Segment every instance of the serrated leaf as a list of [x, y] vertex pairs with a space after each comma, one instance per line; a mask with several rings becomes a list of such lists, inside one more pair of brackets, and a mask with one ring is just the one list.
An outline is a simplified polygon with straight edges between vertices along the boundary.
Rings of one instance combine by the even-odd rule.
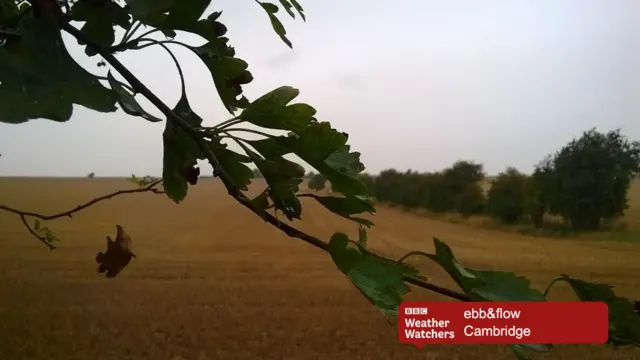
[[198, 22], [211, 3], [211, 0], [174, 0], [170, 10], [168, 10], [168, 14], [161, 27], [173, 29], [187, 28]]
[[165, 21], [167, 16], [167, 12], [170, 12], [176, 0], [126, 0], [127, 5], [131, 8], [131, 13], [135, 19], [140, 21], [144, 24], [154, 26], [162, 25], [163, 21]]
[[360, 152], [349, 152], [351, 146], [345, 145], [331, 154], [325, 161], [329, 166], [340, 171], [340, 172], [348, 175], [352, 177], [356, 177], [365, 169], [364, 165], [360, 161]]
[[524, 277], [518, 276], [511, 272], [493, 271], [467, 270], [476, 276], [484, 284], [472, 289], [472, 292], [478, 295], [485, 301], [546, 301], [544, 295], [539, 291], [530, 287], [530, 281]]
[[369, 220], [351, 216], [353, 215], [367, 212], [371, 214], [375, 214], [375, 208], [371, 203], [364, 199], [353, 196], [342, 197], [330, 196], [320, 196], [313, 194], [304, 194], [298, 196], [303, 197], [312, 197], [327, 209], [336, 214], [345, 218], [369, 227], [373, 226], [373, 222]]
[[288, 130], [295, 133], [299, 133], [310, 125], [311, 121], [315, 121], [314, 117], [316, 110], [309, 105], [302, 103], [287, 105], [299, 95], [299, 90], [289, 86], [282, 86], [262, 96], [249, 104], [239, 117], [244, 120], [253, 124], [266, 128], [284, 130]]
[[[465, 267], [459, 263], [449, 246], [438, 239], [434, 238], [435, 255], [427, 255], [441, 266], [473, 301], [546, 301], [544, 295], [537, 290], [531, 288], [529, 280], [509, 272], [478, 270], [473, 270]], [[515, 344], [509, 346], [520, 359], [529, 359], [526, 349], [540, 351], [548, 351], [552, 345], [542, 344]]]
[[297, 219], [301, 219], [302, 208], [301, 204], [296, 194], [299, 190], [299, 184], [302, 183], [305, 172], [304, 168], [300, 165], [294, 162], [287, 160], [280, 156], [271, 156], [263, 158], [248, 148], [244, 151], [246, 151], [258, 168], [269, 186], [268, 194], [272, 201], [275, 209], [282, 211], [289, 220]]
[[[167, 121], [163, 135], [164, 152], [163, 161], [163, 185], [167, 196], [177, 203], [181, 202], [187, 196], [188, 186], [187, 171], [197, 164], [197, 159], [203, 158], [202, 152], [192, 137], [176, 125], [171, 121]], [[189, 124], [194, 127], [199, 127], [203, 120], [196, 114], [191, 109], [185, 94], [184, 93], [172, 111], [180, 116]]]
[[290, 1], [293, 6], [297, 11], [304, 21], [306, 21], [306, 19], [303, 8], [302, 7], [297, 0], [290, 0]]
[[232, 113], [241, 108], [245, 108], [249, 103], [247, 99], [242, 94], [242, 85], [250, 83], [253, 79], [252, 74], [247, 70], [248, 65], [244, 60], [234, 57], [235, 52], [220, 41], [213, 41], [199, 47], [191, 47], [195, 54], [202, 60], [209, 70], [219, 95], [227, 110]]
[[248, 106], [248, 101], [243, 95], [242, 86], [251, 82], [254, 78], [248, 70], [248, 64], [243, 60], [235, 57], [235, 50], [228, 43], [229, 39], [223, 36], [227, 31], [226, 27], [217, 20], [222, 12], [214, 12], [205, 19], [199, 20], [204, 11], [208, 6], [211, 0], [190, 0], [186, 1], [170, 0], [163, 0], [156, 3], [152, 0], [127, 0], [132, 7], [132, 14], [144, 23], [162, 29], [166, 36], [174, 35], [176, 30], [194, 33], [209, 41], [200, 47], [189, 47], [205, 64], [209, 70], [219, 95], [226, 109], [231, 113]]
[[258, 2], [268, 15], [271, 22], [273, 28], [276, 33], [286, 45], [292, 48], [292, 44], [286, 36], [286, 30], [283, 25], [280, 21], [275, 15], [279, 9], [275, 4], [271, 3], [258, 1], [255, 1]]
[[360, 292], [386, 316], [396, 316], [399, 305], [404, 295], [411, 290], [403, 281], [403, 268], [392, 262], [385, 262], [373, 256], [363, 253], [356, 248], [349, 248], [349, 238], [345, 233], [336, 232], [332, 237], [329, 244], [329, 252], [336, 266], [347, 276]]
[[293, 7], [291, 3], [287, 0], [279, 0], [279, 1], [282, 6], [287, 12], [291, 17], [295, 19], [295, 14], [292, 9]]
[[293, 134], [248, 142], [265, 157], [281, 156], [292, 152], [317, 170], [331, 182], [333, 190], [346, 196], [367, 195], [369, 191], [365, 184], [360, 181], [355, 174], [363, 168], [359, 160], [359, 153], [349, 153], [349, 147], [346, 143], [347, 135], [332, 129], [328, 122], [313, 122], [297, 135]]
[[588, 282], [583, 280], [572, 278], [563, 273], [560, 277], [555, 279], [552, 283], [563, 281], [570, 285], [577, 297], [582, 301], [588, 301], [605, 302], [609, 310], [609, 339], [607, 343], [617, 346], [633, 345], [640, 348], [640, 316], [635, 310], [634, 305], [630, 300], [620, 297], [615, 294], [612, 285]]
[[152, 115], [145, 111], [141, 106], [135, 99], [133, 95], [128, 92], [112, 75], [110, 70], [107, 75], [108, 81], [112, 89], [117, 96], [117, 101], [120, 106], [124, 112], [130, 115], [134, 116], [138, 116], [143, 118], [151, 122], [159, 122], [163, 121], [163, 120]]
[[[104, 47], [109, 47], [114, 43], [115, 39], [114, 26], [119, 24], [124, 30], [130, 27], [129, 15], [126, 10], [114, 1], [101, 1], [97, 2], [84, 0], [75, 2], [70, 13], [71, 19], [77, 21], [86, 21], [80, 30], [87, 38]], [[95, 50], [89, 47], [85, 47], [85, 52], [89, 57], [98, 54]]]
[[429, 255], [435, 261], [453, 278], [463, 291], [475, 301], [546, 301], [544, 295], [539, 291], [530, 287], [530, 281], [524, 277], [518, 276], [511, 272], [507, 272], [488, 270], [475, 270], [467, 268], [460, 264], [451, 250], [445, 243], [434, 237], [434, 244], [436, 251], [435, 255]]
[[230, 177], [236, 187], [240, 190], [247, 190], [252, 178], [254, 177], [253, 171], [245, 164], [252, 162], [250, 158], [242, 154], [237, 153], [231, 150], [227, 149], [227, 145], [223, 144], [217, 140], [212, 140], [210, 144], [211, 149], [220, 163], [220, 165]]
[[268, 191], [266, 190], [262, 192], [259, 195], [254, 198], [250, 200], [252, 207], [253, 207], [259, 211], [262, 211], [268, 209], [270, 205], [269, 200]]
[[11, 41], [0, 47], [0, 122], [11, 123], [22, 123], [32, 119], [43, 118], [61, 122], [69, 120], [73, 111], [73, 105], [77, 104], [101, 112], [112, 112], [116, 110], [115, 97], [110, 89], [103, 86], [97, 78], [87, 72], [72, 59], [66, 49], [58, 27], [47, 17], [34, 18], [33, 11], [23, 17], [17, 30], [22, 35], [19, 40]]

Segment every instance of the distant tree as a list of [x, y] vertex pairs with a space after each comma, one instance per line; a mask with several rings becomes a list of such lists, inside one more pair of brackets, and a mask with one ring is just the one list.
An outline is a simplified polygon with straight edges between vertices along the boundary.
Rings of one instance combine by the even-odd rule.
[[450, 167], [443, 170], [444, 181], [449, 184], [449, 186], [457, 190], [464, 189], [468, 184], [481, 182], [485, 177], [483, 166], [484, 165], [469, 161], [457, 161]]
[[95, 177], [95, 173], [94, 172], [90, 172], [87, 176], [87, 178], [92, 179]]
[[313, 190], [319, 191], [324, 189], [326, 185], [326, 178], [321, 174], [314, 174], [310, 179], [308, 182], [308, 187]]
[[485, 177], [483, 165], [469, 161], [457, 161], [450, 167], [443, 170], [440, 185], [436, 191], [441, 192], [440, 199], [442, 208], [446, 211], [455, 211], [467, 215], [482, 212], [484, 204], [484, 194], [480, 183]]
[[555, 184], [553, 164], [553, 157], [548, 156], [536, 166], [534, 172], [527, 183], [527, 199], [526, 210], [535, 227], [539, 228], [542, 227], [545, 213], [549, 212], [553, 212], [549, 207], [553, 202], [554, 192], [557, 187]]
[[601, 133], [593, 129], [583, 133], [581, 137], [573, 140], [555, 154], [547, 188], [550, 210], [562, 216], [571, 223], [572, 228], [583, 230], [597, 230], [601, 224], [602, 220], [609, 220], [621, 215], [628, 206], [627, 201], [627, 191], [632, 180], [640, 170], [640, 143], [636, 141], [631, 142], [617, 130], [606, 133]]
[[380, 202], [388, 202], [394, 204], [399, 204], [401, 196], [400, 192], [403, 186], [402, 174], [394, 169], [385, 169], [377, 176], [375, 184], [374, 195]]
[[420, 195], [421, 207], [437, 213], [449, 211], [455, 207], [455, 194], [451, 193], [451, 189], [446, 186], [444, 176], [442, 172], [433, 172], [431, 173], [427, 173], [423, 175], [423, 179], [425, 187], [425, 191]]
[[508, 167], [506, 171], [499, 174], [493, 181], [487, 197], [486, 212], [491, 216], [498, 219], [504, 223], [511, 224], [518, 222], [524, 217], [527, 204], [528, 187], [528, 177], [512, 167]]
[[486, 205], [486, 197], [480, 183], [475, 182], [467, 185], [463, 188], [455, 195], [454, 206], [455, 211], [465, 216], [483, 213]]

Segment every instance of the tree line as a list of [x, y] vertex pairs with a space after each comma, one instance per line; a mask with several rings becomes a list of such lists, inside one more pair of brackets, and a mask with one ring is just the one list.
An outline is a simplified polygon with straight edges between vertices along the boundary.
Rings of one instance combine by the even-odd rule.
[[[468, 216], [478, 214], [485, 214], [506, 224], [529, 222], [538, 228], [543, 227], [547, 215], [558, 216], [573, 229], [591, 231], [599, 229], [606, 222], [621, 216], [628, 207], [627, 193], [632, 181], [640, 170], [640, 143], [628, 140], [618, 129], [603, 133], [592, 129], [582, 133], [579, 138], [575, 138], [555, 153], [547, 156], [536, 166], [533, 174], [525, 174], [510, 166], [491, 180], [487, 178], [482, 164], [469, 161], [458, 161], [451, 166], [436, 172], [399, 171], [388, 168], [377, 175], [363, 174], [359, 177], [369, 188], [372, 196], [379, 201], [410, 208], [420, 208], [437, 213], [452, 212]], [[489, 183], [488, 192], [482, 185]]]

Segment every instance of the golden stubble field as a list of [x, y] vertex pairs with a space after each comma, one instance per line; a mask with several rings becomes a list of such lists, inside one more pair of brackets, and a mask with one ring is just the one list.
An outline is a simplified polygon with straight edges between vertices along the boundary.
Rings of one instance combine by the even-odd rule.
[[[404, 359], [515, 359], [505, 346], [428, 346], [421, 350], [397, 342], [397, 333], [335, 267], [327, 254], [277, 231], [228, 197], [217, 180], [203, 179], [182, 205], [176, 205], [163, 195], [144, 194], [126, 195], [105, 201], [72, 217], [48, 223], [62, 240], [56, 251], [50, 252], [27, 233], [17, 216], [0, 211], [0, 359], [76, 359], [80, 360], [171, 359], [267, 359]], [[562, 272], [585, 279], [613, 283], [621, 295], [640, 298], [640, 244], [535, 238], [436, 221], [395, 209], [380, 207], [375, 219], [377, 225], [369, 234], [371, 247], [389, 256], [398, 256], [410, 249], [432, 250], [433, 235], [447, 242], [465, 265], [481, 268], [508, 269], [531, 278], [537, 287], [542, 287], [554, 276]], [[0, 203], [30, 211], [57, 212], [110, 191], [130, 186], [125, 180], [91, 179], [0, 179]], [[132, 237], [137, 258], [114, 280], [96, 274], [95, 254], [105, 248], [105, 235], [115, 236], [115, 223], [122, 225]], [[336, 229], [356, 235], [358, 226], [331, 214], [310, 199], [305, 199], [302, 229], [327, 240]], [[606, 346], [560, 346], [540, 359], [640, 359], [640, 350], [614, 351]], [[437, 283], [452, 285], [443, 272], [427, 262], [417, 262], [419, 267]], [[440, 296], [416, 289], [409, 298], [413, 300], [447, 300]], [[563, 287], [552, 293], [555, 299], [569, 299], [570, 293]]]

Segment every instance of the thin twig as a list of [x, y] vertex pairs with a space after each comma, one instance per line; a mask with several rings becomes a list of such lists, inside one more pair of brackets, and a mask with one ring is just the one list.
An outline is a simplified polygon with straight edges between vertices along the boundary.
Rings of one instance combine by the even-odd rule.
[[2, 210], [10, 212], [20, 216], [27, 216], [37, 218], [45, 221], [65, 217], [72, 217], [73, 214], [89, 207], [97, 203], [120, 195], [136, 193], [151, 192], [158, 194], [164, 193], [165, 192], [154, 187], [162, 182], [162, 180], [158, 180], [144, 187], [133, 189], [121, 190], [101, 196], [81, 205], [79, 205], [70, 210], [50, 215], [43, 215], [38, 213], [25, 211], [20, 210], [3, 205], [0, 205], [0, 210]]
[[50, 243], [46, 238], [38, 234], [29, 224], [27, 220], [27, 217], [35, 218], [46, 221], [63, 217], [67, 217], [71, 218], [74, 213], [81, 211], [99, 202], [121, 195], [126, 194], [150, 192], [157, 194], [163, 194], [165, 192], [154, 187], [160, 184], [163, 180], [158, 180], [144, 187], [135, 189], [121, 190], [95, 198], [92, 200], [76, 207], [70, 210], [50, 215], [45, 215], [38, 213], [19, 210], [5, 205], [0, 205], [0, 210], [2, 210], [18, 215], [22, 222], [29, 232], [41, 242], [47, 246], [50, 250], [54, 250], [55, 246]]
[[[192, 137], [206, 156], [214, 171], [214, 176], [219, 176], [231, 196], [253, 212], [289, 236], [306, 242], [325, 251], [329, 251], [327, 243], [282, 222], [264, 210], [258, 210], [243, 193], [239, 191], [216, 157], [201, 136], [201, 132], [192, 127], [172, 110], [149, 89], [118, 60], [107, 50], [89, 39], [77, 29], [69, 24], [62, 24], [62, 28], [77, 39], [91, 47], [99, 54], [117, 71], [121, 74], [138, 93], [144, 96], [165, 115], [167, 119], [183, 130]], [[409, 276], [404, 276], [405, 281], [425, 289], [447, 296], [464, 301], [470, 300], [467, 295]], [[394, 260], [383, 258], [389, 261]]]

